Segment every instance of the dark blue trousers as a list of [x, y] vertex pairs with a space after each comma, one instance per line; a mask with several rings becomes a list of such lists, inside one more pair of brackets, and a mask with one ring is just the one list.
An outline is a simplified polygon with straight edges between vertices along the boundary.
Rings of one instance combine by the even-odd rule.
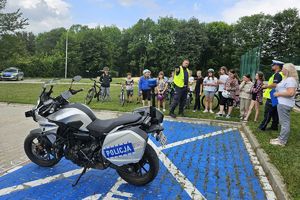
[[170, 109], [170, 113], [174, 113], [174, 111], [178, 105], [179, 103], [179, 114], [183, 113], [184, 111], [184, 109], [186, 102], [187, 97], [188, 89], [187, 87], [182, 87], [182, 88], [175, 86], [174, 100], [173, 101]]

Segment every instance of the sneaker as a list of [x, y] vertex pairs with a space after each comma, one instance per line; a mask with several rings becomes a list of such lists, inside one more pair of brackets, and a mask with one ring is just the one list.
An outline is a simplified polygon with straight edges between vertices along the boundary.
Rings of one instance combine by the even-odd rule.
[[194, 114], [196, 111], [197, 110], [193, 110]]
[[223, 115], [218, 113], [217, 112], [216, 117], [223, 117]]
[[166, 109], [163, 109], [163, 112], [166, 112]]
[[208, 113], [208, 110], [206, 109], [202, 112], [204, 113]]
[[213, 114], [214, 114], [213, 110], [208, 111]]
[[279, 138], [274, 138], [276, 139], [270, 139], [270, 142], [275, 142], [279, 141]]
[[272, 139], [270, 140], [270, 144], [277, 146], [281, 146], [284, 147], [285, 145], [285, 144], [281, 142], [277, 137], [276, 139]]
[[230, 115], [226, 115], [226, 119], [230, 119], [232, 117]]

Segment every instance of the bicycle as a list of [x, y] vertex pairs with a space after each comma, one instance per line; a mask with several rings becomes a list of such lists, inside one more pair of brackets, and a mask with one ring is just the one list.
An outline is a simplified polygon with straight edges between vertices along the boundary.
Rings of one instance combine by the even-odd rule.
[[121, 106], [124, 106], [125, 102], [125, 94], [124, 85], [120, 83], [121, 85], [121, 91], [119, 97], [119, 99]]
[[191, 104], [192, 104], [193, 98], [193, 91], [189, 90], [187, 94], [186, 104], [185, 108], [186, 106], [186, 109], [189, 109]]
[[174, 98], [175, 90], [174, 85], [175, 84], [172, 83], [168, 84], [168, 88], [167, 93], [169, 93], [165, 95], [167, 96], [169, 101], [169, 105], [171, 105]]
[[[93, 98], [97, 98], [97, 101], [100, 101], [100, 98], [102, 101], [101, 88], [98, 84], [97, 86], [97, 81], [91, 78], [89, 79], [95, 82], [94, 83], [93, 86], [89, 89], [87, 94], [85, 98], [85, 104], [88, 104], [86, 105], [90, 104]], [[98, 92], [97, 90], [98, 88]]]
[[300, 107], [300, 88], [298, 88], [295, 96], [295, 104], [299, 109]]
[[[213, 110], [214, 110], [218, 109], [220, 102], [220, 101], [219, 97], [217, 93], [214, 94], [213, 103]], [[205, 95], [203, 95], [201, 99], [201, 103], [203, 108], [205, 108], [205, 104], [206, 98], [205, 100]]]

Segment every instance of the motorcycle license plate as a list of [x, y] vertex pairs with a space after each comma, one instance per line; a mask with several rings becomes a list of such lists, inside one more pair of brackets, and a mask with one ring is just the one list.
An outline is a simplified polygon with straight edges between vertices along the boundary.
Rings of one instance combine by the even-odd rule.
[[165, 135], [164, 135], [162, 131], [157, 135], [157, 138], [161, 145], [164, 146], [167, 144], [167, 139]]

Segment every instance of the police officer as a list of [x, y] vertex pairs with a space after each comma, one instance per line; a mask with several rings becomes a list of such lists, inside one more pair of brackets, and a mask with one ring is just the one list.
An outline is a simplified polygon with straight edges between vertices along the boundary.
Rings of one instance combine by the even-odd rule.
[[174, 118], [176, 118], [176, 114], [175, 116], [174, 111], [175, 110], [178, 104], [179, 104], [179, 115], [184, 116], [184, 108], [187, 96], [188, 90], [189, 71], [188, 68], [189, 64], [189, 60], [187, 59], [185, 59], [182, 64], [181, 66], [175, 68], [175, 72], [173, 81], [175, 89], [174, 99], [171, 106], [169, 115]]
[[265, 109], [264, 114], [264, 118], [259, 127], [260, 130], [265, 131], [268, 124], [271, 120], [272, 118], [272, 124], [270, 128], [268, 129], [273, 130], [278, 130], [279, 118], [278, 120], [277, 106], [272, 106], [272, 103], [270, 94], [271, 90], [275, 88], [278, 83], [280, 83], [283, 78], [283, 74], [281, 70], [284, 64], [283, 62], [275, 60], [272, 60], [272, 70], [274, 73], [269, 79], [267, 85], [263, 85], [263, 89], [267, 89], [264, 92], [263, 97], [266, 98]]

